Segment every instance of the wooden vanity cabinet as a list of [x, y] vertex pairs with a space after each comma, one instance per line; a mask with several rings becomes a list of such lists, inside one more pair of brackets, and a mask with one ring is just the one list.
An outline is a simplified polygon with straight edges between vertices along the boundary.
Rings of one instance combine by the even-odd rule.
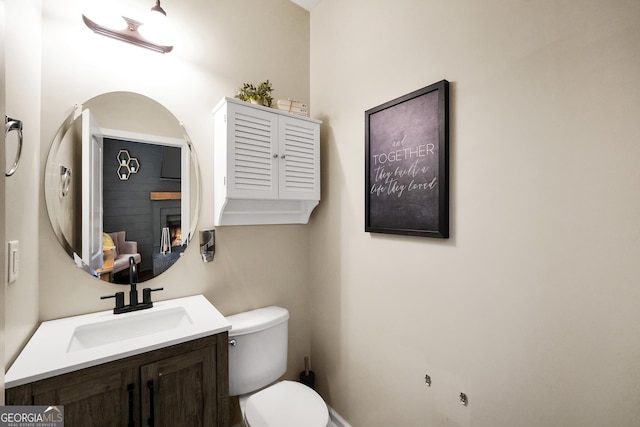
[[134, 421], [139, 418], [139, 405], [136, 401], [135, 394], [138, 389], [138, 381], [135, 367], [128, 363], [114, 362], [94, 367], [12, 388], [6, 390], [6, 401], [8, 405], [65, 405], [65, 426], [124, 426], [141, 424], [129, 424], [129, 417]]
[[214, 412], [202, 409], [216, 407], [216, 396], [214, 387], [206, 387], [205, 384], [215, 384], [215, 372], [212, 368], [215, 362], [212, 352], [207, 348], [202, 348], [147, 364], [141, 367], [142, 421], [147, 420], [149, 426], [217, 426]]
[[159, 426], [186, 427], [209, 426], [228, 427], [229, 421], [228, 369], [228, 333], [219, 334], [168, 347], [12, 388], [6, 389], [6, 405], [64, 405], [65, 427], [138, 426]]

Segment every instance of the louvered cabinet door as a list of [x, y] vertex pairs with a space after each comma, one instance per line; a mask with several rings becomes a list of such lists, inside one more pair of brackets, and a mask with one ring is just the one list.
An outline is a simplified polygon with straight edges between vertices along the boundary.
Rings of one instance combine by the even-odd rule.
[[228, 197], [242, 199], [278, 199], [278, 150], [277, 146], [278, 116], [272, 113], [256, 109], [248, 108], [228, 103], [227, 124], [229, 143], [227, 155], [227, 179]]
[[279, 198], [290, 200], [316, 200], [320, 199], [319, 130], [319, 125], [308, 121], [286, 116], [279, 116], [279, 123]]

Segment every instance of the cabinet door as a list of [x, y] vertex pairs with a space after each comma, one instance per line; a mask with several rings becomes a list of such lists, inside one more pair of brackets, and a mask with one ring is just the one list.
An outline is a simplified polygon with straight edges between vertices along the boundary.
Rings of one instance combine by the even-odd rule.
[[279, 116], [280, 161], [279, 168], [279, 198], [289, 200], [320, 200], [320, 164], [319, 141], [319, 124], [287, 116]]
[[274, 199], [278, 197], [277, 171], [278, 165], [277, 127], [278, 119], [276, 114], [253, 108], [229, 103], [227, 112], [228, 146], [227, 157], [227, 193], [229, 198], [248, 199]]
[[142, 397], [141, 401], [143, 425], [154, 427], [167, 426], [167, 427], [184, 426], [194, 427], [201, 426], [217, 426], [216, 416], [217, 412], [217, 394], [215, 376], [214, 348], [209, 347], [196, 350], [148, 364], [141, 367], [141, 377]]
[[37, 382], [32, 385], [33, 405], [64, 405], [65, 427], [137, 426], [139, 418], [137, 369], [108, 364], [100, 367], [92, 368]]

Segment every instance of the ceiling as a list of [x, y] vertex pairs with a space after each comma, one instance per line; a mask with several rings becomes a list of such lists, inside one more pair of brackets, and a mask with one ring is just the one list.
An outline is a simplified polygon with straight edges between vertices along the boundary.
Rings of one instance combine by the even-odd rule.
[[310, 11], [322, 0], [290, 0], [294, 3], [300, 6], [309, 11]]

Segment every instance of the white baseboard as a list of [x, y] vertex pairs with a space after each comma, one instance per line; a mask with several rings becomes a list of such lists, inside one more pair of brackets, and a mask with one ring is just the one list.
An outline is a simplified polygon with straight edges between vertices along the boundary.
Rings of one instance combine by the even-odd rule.
[[351, 425], [338, 414], [334, 409], [329, 406], [328, 407], [331, 421], [332, 421], [335, 427], [351, 427]]

